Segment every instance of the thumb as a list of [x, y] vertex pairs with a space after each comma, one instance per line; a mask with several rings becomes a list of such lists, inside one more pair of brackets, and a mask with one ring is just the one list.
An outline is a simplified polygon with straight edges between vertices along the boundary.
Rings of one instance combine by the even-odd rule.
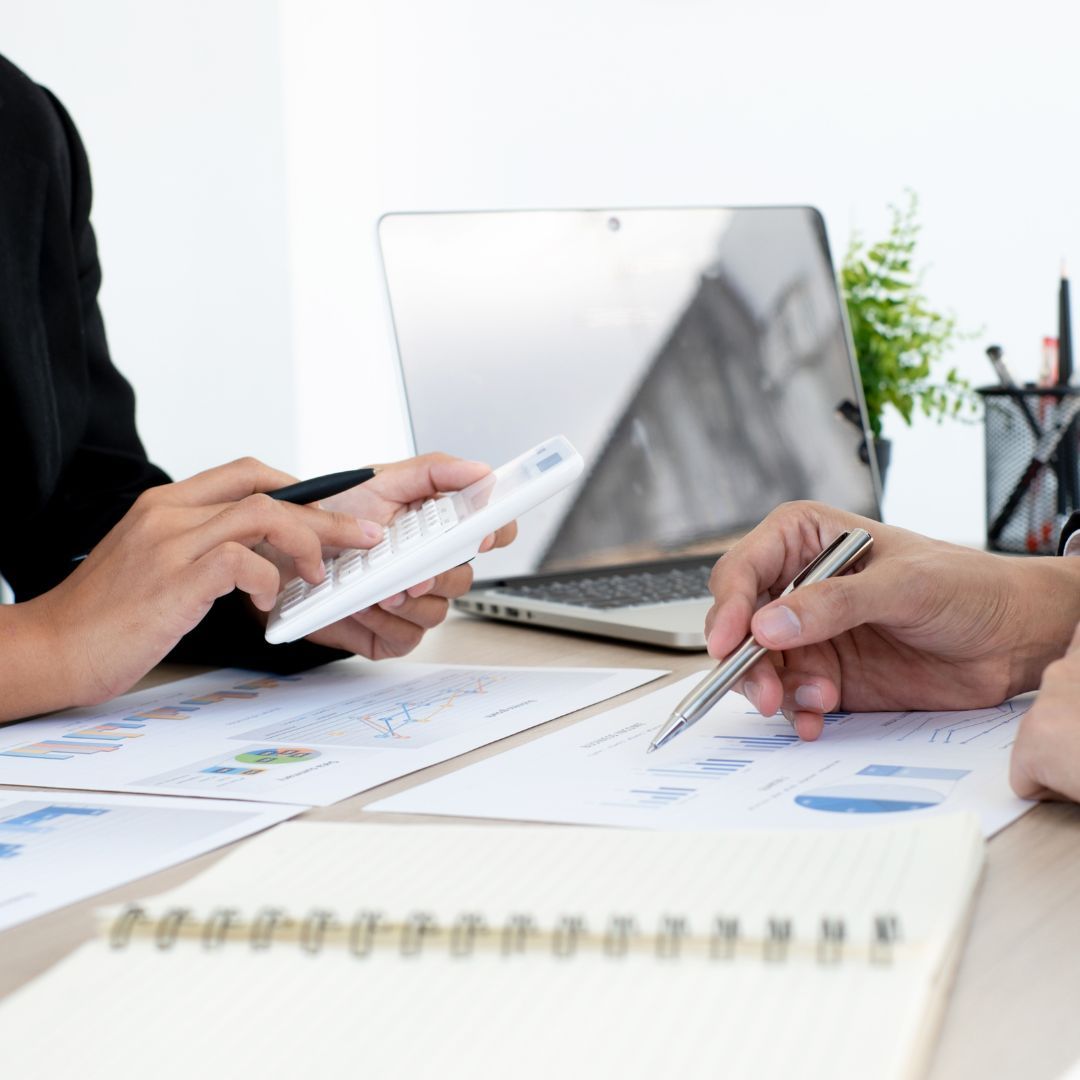
[[457, 491], [480, 479], [492, 471], [490, 467], [483, 463], [454, 458], [448, 455], [432, 453], [389, 466], [379, 471], [380, 488], [383, 495], [401, 503], [427, 498], [442, 492]]
[[826, 641], [866, 622], [879, 621], [886, 616], [887, 593], [877, 576], [867, 571], [800, 587], [787, 596], [774, 601], [757, 611], [751, 621], [751, 631], [758, 642], [771, 650], [785, 650]]

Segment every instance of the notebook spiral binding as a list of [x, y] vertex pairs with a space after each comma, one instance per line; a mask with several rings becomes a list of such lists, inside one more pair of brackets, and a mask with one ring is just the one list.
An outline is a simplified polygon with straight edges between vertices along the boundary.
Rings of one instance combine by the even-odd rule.
[[361, 910], [346, 920], [330, 909], [317, 908], [297, 919], [278, 906], [262, 908], [248, 921], [237, 908], [216, 907], [203, 918], [190, 907], [171, 907], [156, 917], [135, 903], [116, 916], [106, 932], [111, 949], [126, 949], [135, 939], [149, 940], [158, 951], [167, 952], [183, 941], [196, 943], [208, 952], [239, 943], [258, 952], [289, 943], [308, 954], [317, 954], [329, 947], [342, 948], [358, 960], [389, 949], [408, 959], [441, 949], [454, 957], [468, 957], [483, 951], [507, 957], [542, 951], [562, 960], [587, 951], [614, 958], [635, 954], [670, 960], [693, 955], [720, 961], [752, 956], [768, 963], [782, 963], [798, 955], [825, 965], [860, 959], [876, 965], [891, 964], [902, 938], [899, 917], [886, 913], [872, 917], [867, 936], [854, 941], [845, 919], [821, 917], [812, 940], [796, 936], [794, 919], [770, 916], [757, 934], [746, 934], [737, 917], [715, 916], [705, 933], [694, 933], [686, 918], [664, 914], [654, 932], [644, 931], [633, 916], [613, 914], [601, 930], [591, 930], [581, 915], [563, 915], [544, 928], [529, 914], [515, 914], [494, 927], [479, 913], [465, 912], [447, 924], [420, 910], [397, 922], [380, 912]]

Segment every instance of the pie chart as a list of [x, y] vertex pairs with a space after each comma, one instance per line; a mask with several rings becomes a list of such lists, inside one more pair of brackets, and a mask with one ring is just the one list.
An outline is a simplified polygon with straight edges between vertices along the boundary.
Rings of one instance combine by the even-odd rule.
[[283, 747], [274, 746], [253, 748], [236, 755], [235, 760], [242, 763], [249, 764], [269, 765], [278, 764], [293, 764], [313, 759], [320, 756], [319, 752], [310, 748], [296, 747]]
[[924, 809], [940, 804], [945, 797], [942, 793], [931, 788], [889, 783], [852, 783], [811, 790], [795, 797], [796, 804], [811, 810], [834, 813], [855, 814], [869, 814], [892, 813]]

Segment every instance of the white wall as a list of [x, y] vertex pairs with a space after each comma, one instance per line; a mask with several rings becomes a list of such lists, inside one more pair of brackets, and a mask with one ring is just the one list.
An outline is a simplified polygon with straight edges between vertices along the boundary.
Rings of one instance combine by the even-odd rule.
[[[115, 358], [140, 390], [140, 422], [151, 451], [177, 474], [247, 451], [307, 473], [400, 454], [405, 442], [374, 242], [374, 219], [388, 209], [560, 205], [811, 202], [823, 208], [838, 252], [854, 227], [876, 238], [886, 223], [885, 205], [911, 185], [922, 197], [928, 293], [981, 335], [957, 354], [961, 368], [980, 382], [990, 374], [981, 350], [989, 339], [1005, 344], [1021, 377], [1035, 374], [1041, 336], [1055, 331], [1056, 274], [1063, 253], [1080, 268], [1080, 63], [1080, 13], [1060, 0], [952, 4], [919, 0], [879, 8], [852, 0], [761, 0], [754, 6], [709, 0], [370, 0], [206, 0], [167, 6], [120, 0], [6, 0], [1, 49], [67, 101], [89, 145], [97, 186], [96, 219], [106, 271], [104, 303]], [[980, 429], [889, 423], [897, 445], [886, 510], [892, 521], [946, 536], [975, 540], [983, 530]]]
[[[886, 205], [910, 185], [921, 195], [928, 295], [981, 335], [955, 356], [962, 369], [981, 383], [991, 374], [981, 349], [989, 339], [1005, 343], [1019, 376], [1035, 375], [1041, 336], [1056, 332], [1056, 280], [1061, 254], [1071, 250], [1080, 266], [1078, 14], [1062, 2], [952, 4], [922, 0], [879, 8], [856, 0], [763, 0], [755, 5], [697, 0], [479, 0], [343, 3], [338, 0], [283, 0], [283, 47], [294, 259], [295, 341], [305, 404], [328, 382], [349, 391], [326, 405], [334, 423], [318, 423], [315, 409], [300, 414], [300, 454], [307, 469], [341, 462], [341, 446], [350, 441], [361, 458], [404, 446], [371, 244], [377, 214], [392, 209], [705, 203], [810, 202], [823, 208], [838, 253], [856, 228], [875, 239], [887, 224]], [[886, 508], [890, 520], [944, 536], [975, 541], [983, 533], [981, 429], [888, 422], [897, 443]]]
[[286, 212], [277, 10], [262, 0], [195, 0], [167, 5], [129, 0], [6, 0], [0, 11], [0, 51], [60, 97], [74, 118], [89, 152], [95, 189], [93, 217], [105, 276], [101, 300], [114, 361], [137, 387], [139, 428], [151, 455], [177, 477], [249, 452], [289, 468], [295, 465]]

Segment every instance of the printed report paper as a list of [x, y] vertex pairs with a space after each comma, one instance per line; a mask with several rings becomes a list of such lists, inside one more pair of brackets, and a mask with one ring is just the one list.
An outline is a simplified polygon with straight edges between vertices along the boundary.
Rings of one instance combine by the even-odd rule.
[[1015, 797], [1008, 784], [1008, 754], [1030, 699], [1017, 699], [994, 708], [954, 712], [833, 713], [826, 717], [825, 730], [816, 742], [801, 742], [783, 717], [762, 718], [739, 695], [728, 695], [696, 725], [653, 753], [645, 754], [648, 743], [679, 701], [701, 677], [700, 673], [533, 742], [370, 805], [369, 810], [667, 829], [707, 829], [723, 827], [853, 827], [965, 810], [974, 811], [988, 837], [1035, 805]]
[[88, 794], [69, 791], [29, 792], [0, 791], [0, 931], [65, 905], [179, 863], [283, 821], [302, 810], [294, 806], [263, 807], [248, 803], [155, 797]]
[[131, 694], [99, 707], [79, 709], [0, 728], [0, 784], [252, 800], [305, 806], [326, 805], [629, 690], [666, 674], [658, 670], [452, 666], [393, 662], [376, 665], [349, 659], [299, 675], [275, 676], [225, 669]]

